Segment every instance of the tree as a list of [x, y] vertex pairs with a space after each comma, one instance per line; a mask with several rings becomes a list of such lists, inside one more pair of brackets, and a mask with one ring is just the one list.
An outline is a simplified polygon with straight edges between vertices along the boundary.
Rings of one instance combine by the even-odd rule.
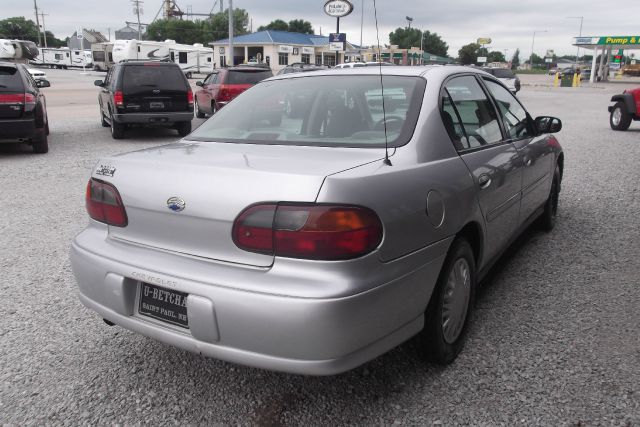
[[476, 43], [471, 43], [466, 45], [462, 46], [458, 53], [458, 59], [460, 63], [464, 65], [475, 64], [479, 57], [489, 57], [489, 53], [487, 49], [483, 47]]
[[445, 57], [448, 56], [448, 44], [444, 42], [440, 36], [436, 32], [432, 33], [429, 31], [424, 31], [422, 36], [423, 40], [422, 46], [424, 51], [432, 54]]
[[280, 19], [276, 19], [265, 26], [260, 26], [257, 31], [273, 30], [276, 31], [287, 31], [289, 30], [289, 26], [285, 21]]
[[[162, 41], [168, 39], [174, 40], [178, 43], [189, 44], [199, 43], [206, 44], [212, 41], [224, 39], [228, 37], [228, 9], [227, 11], [213, 15], [211, 19], [191, 21], [189, 20], [157, 20], [148, 26], [145, 38], [151, 40]], [[248, 15], [244, 9], [234, 9], [234, 35], [241, 35], [247, 33]]]
[[492, 62], [506, 62], [506, 60], [502, 52], [498, 51], [493, 51], [489, 53], [487, 57], [487, 62], [491, 63]]
[[533, 52], [529, 59], [529, 61], [532, 61], [532, 65], [531, 63], [532, 68], [538, 64], [543, 63], [544, 61], [541, 57], [534, 53]]
[[[23, 17], [13, 17], [1, 20], [0, 21], [0, 38], [32, 41], [38, 43], [38, 30], [36, 24], [32, 20], [28, 20]], [[54, 47], [66, 46], [66, 43], [62, 40], [57, 39], [52, 32], [46, 30], [47, 46]]]
[[520, 50], [518, 49], [517, 48], [511, 60], [512, 65], [512, 69], [516, 69], [519, 65], [520, 67]]
[[289, 21], [288, 28], [288, 32], [294, 32], [306, 34], [314, 34], [314, 30], [311, 23], [302, 19], [297, 19]]
[[404, 28], [400, 27], [388, 34], [391, 45], [397, 45], [401, 49], [408, 49], [412, 47], [420, 47], [420, 30], [413, 28]]

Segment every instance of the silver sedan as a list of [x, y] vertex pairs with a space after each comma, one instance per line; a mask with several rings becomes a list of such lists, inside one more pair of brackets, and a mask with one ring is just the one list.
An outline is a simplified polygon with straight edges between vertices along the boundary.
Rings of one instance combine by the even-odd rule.
[[533, 119], [504, 85], [487, 73], [467, 67], [372, 67], [293, 74], [266, 80], [239, 96], [183, 141], [99, 160], [85, 190], [90, 225], [73, 240], [71, 258], [81, 301], [111, 325], [115, 324], [177, 347], [232, 362], [294, 373], [318, 375], [335, 374], [357, 367], [418, 334], [427, 359], [444, 364], [452, 362], [462, 349], [476, 289], [484, 274], [522, 230], [534, 222], [548, 230], [554, 227], [565, 157], [554, 134], [561, 129], [560, 119], [545, 116]]

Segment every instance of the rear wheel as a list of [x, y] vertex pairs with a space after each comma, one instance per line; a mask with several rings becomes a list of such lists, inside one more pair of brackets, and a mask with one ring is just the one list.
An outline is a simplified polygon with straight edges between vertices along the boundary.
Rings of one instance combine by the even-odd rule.
[[194, 113], [197, 118], [205, 118], [205, 114], [200, 110], [196, 97], [194, 104]]
[[187, 72], [185, 75], [187, 79], [191, 79], [192, 78], [192, 74], [191, 72]]
[[623, 131], [627, 130], [630, 126], [632, 119], [624, 103], [622, 102], [617, 102], [614, 106], [611, 112], [610, 117], [610, 125], [613, 130], [619, 131]]
[[211, 115], [214, 115], [217, 111], [217, 106], [214, 100], [211, 105]]
[[182, 122], [177, 124], [176, 128], [178, 132], [181, 137], [184, 137], [190, 134], [192, 128], [191, 121], [187, 122]]
[[112, 138], [115, 139], [122, 139], [124, 136], [124, 125], [116, 122], [114, 119], [113, 114], [110, 115], [111, 127], [110, 125], [111, 129]]
[[539, 219], [539, 223], [541, 228], [546, 231], [551, 231], [555, 226], [557, 215], [560, 187], [560, 171], [558, 166], [556, 166], [554, 173], [551, 189], [542, 214]]
[[102, 108], [100, 108], [101, 123], [102, 127], [108, 127], [110, 126], [106, 119], [102, 110]]
[[42, 128], [37, 131], [38, 133], [32, 145], [33, 152], [37, 154], [43, 154], [48, 152], [48, 140], [46, 128]]
[[469, 322], [475, 294], [476, 267], [472, 248], [465, 238], [459, 237], [454, 240], [444, 264], [425, 314], [425, 326], [420, 337], [422, 350], [428, 360], [440, 364], [449, 364], [457, 357], [463, 347]]

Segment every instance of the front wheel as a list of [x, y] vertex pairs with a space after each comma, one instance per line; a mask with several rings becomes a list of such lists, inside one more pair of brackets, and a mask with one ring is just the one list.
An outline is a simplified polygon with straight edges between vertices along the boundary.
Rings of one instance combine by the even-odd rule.
[[624, 103], [622, 102], [617, 102], [614, 106], [611, 112], [610, 117], [610, 125], [613, 130], [619, 131], [623, 131], [627, 130], [630, 126], [632, 119]]
[[205, 118], [205, 114], [200, 110], [197, 99], [197, 97], [194, 101], [194, 115], [198, 118]]
[[465, 238], [459, 237], [454, 240], [444, 264], [425, 314], [425, 326], [420, 337], [422, 350], [428, 360], [440, 364], [448, 364], [454, 361], [463, 348], [475, 294], [476, 269], [475, 260], [471, 246]]
[[191, 121], [187, 122], [182, 122], [176, 125], [176, 128], [178, 132], [181, 137], [185, 137], [191, 133], [192, 128]]
[[559, 167], [556, 166], [553, 177], [551, 189], [547, 200], [544, 206], [544, 210], [539, 219], [539, 226], [545, 231], [551, 231], [555, 227], [558, 209], [560, 188], [561, 182], [560, 184], [561, 177]]

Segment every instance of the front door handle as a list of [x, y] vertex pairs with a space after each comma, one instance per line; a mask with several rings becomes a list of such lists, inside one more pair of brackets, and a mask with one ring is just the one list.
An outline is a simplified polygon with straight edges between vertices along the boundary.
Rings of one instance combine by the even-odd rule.
[[484, 175], [480, 175], [478, 179], [478, 183], [481, 189], [485, 189], [490, 186], [491, 182], [491, 178], [486, 174], [482, 174]]

